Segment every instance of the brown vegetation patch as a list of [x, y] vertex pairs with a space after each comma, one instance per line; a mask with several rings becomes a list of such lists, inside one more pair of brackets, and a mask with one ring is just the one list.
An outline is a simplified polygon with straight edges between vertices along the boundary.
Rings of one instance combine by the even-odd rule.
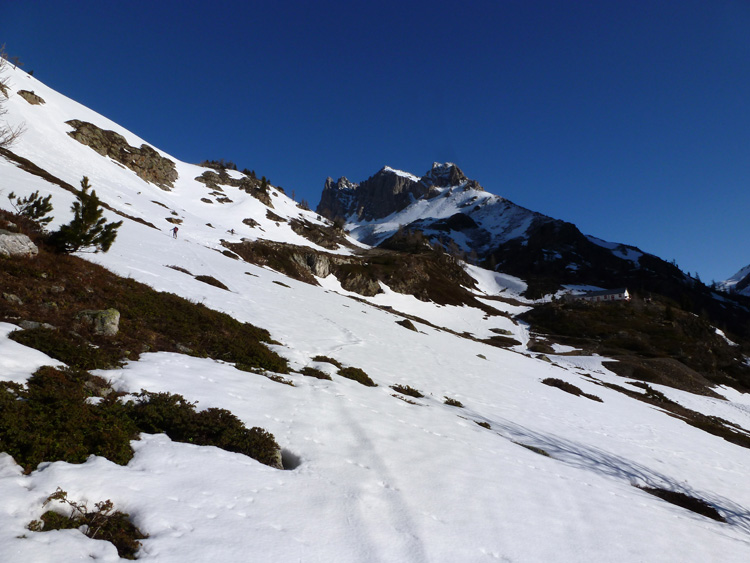
[[403, 320], [396, 321], [396, 324], [413, 331], [418, 332], [418, 330], [411, 320], [407, 319], [401, 319]]
[[321, 370], [314, 368], [310, 366], [306, 366], [300, 370], [300, 374], [310, 377], [323, 380], [332, 380], [331, 376], [325, 372]]
[[582, 396], [598, 402], [603, 402], [602, 399], [597, 396], [585, 393], [578, 387], [568, 382], [555, 378], [547, 378], [542, 381], [542, 383], [549, 386], [555, 387], [576, 396]]
[[742, 447], [750, 448], [750, 432], [736, 424], [719, 417], [706, 415], [687, 408], [669, 399], [663, 394], [646, 383], [631, 383], [631, 385], [642, 388], [645, 392], [641, 393], [618, 385], [604, 382], [598, 382], [602, 386], [615, 390], [633, 398], [661, 409], [669, 415], [705, 432], [720, 437], [729, 442]]
[[410, 396], [416, 398], [421, 398], [425, 396], [418, 390], [407, 385], [406, 386], [397, 384], [391, 386], [391, 389], [401, 394]]
[[677, 506], [684, 508], [701, 515], [726, 524], [726, 519], [712, 506], [703, 500], [677, 491], [672, 491], [661, 488], [657, 488], [642, 486], [635, 486], [648, 493]]
[[[132, 279], [119, 277], [100, 266], [70, 255], [54, 255], [39, 241], [40, 249], [36, 259], [10, 258], [0, 259], [0, 285], [5, 293], [16, 295], [21, 303], [0, 299], [0, 320], [12, 323], [28, 320], [51, 325], [58, 330], [43, 329], [25, 330], [13, 332], [11, 338], [41, 350], [66, 364], [87, 369], [104, 369], [115, 366], [125, 359], [137, 359], [140, 353], [147, 351], [179, 351], [180, 347], [192, 349], [192, 355], [210, 357], [236, 363], [240, 367], [258, 367], [286, 373], [288, 369], [286, 361], [261, 343], [272, 341], [268, 332], [172, 294], [159, 292]], [[76, 317], [81, 310], [101, 310], [116, 308], [121, 313], [119, 333], [114, 337], [99, 336], [85, 326], [77, 326]], [[13, 221], [20, 225], [20, 221], [13, 215]]]
[[636, 299], [631, 303], [591, 304], [582, 302], [545, 304], [524, 313], [519, 318], [530, 323], [535, 331], [543, 334], [550, 340], [582, 349], [586, 353], [595, 353], [617, 359], [621, 366], [612, 366], [614, 373], [643, 380], [661, 383], [695, 393], [714, 395], [710, 387], [716, 385], [728, 385], [745, 392], [750, 390], [750, 368], [742, 360], [744, 347], [729, 345], [704, 318], [678, 309], [658, 299], [645, 303]]
[[196, 280], [221, 289], [229, 291], [229, 288], [224, 284], [215, 278], [211, 276], [207, 275], [198, 275], [194, 277]]

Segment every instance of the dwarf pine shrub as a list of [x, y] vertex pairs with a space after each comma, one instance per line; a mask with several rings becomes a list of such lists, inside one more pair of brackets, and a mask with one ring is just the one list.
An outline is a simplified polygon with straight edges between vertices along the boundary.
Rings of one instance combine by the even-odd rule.
[[333, 365], [339, 369], [342, 369], [342, 364], [337, 360], [333, 358], [327, 356], [321, 355], [315, 355], [311, 360], [315, 362], [328, 363]]
[[123, 466], [134, 456], [129, 442], [137, 438], [139, 433], [165, 433], [174, 441], [213, 446], [249, 456], [266, 465], [278, 467], [279, 447], [272, 434], [258, 427], [249, 429], [232, 413], [224, 409], [211, 408], [199, 412], [179, 394], [141, 392], [133, 402], [121, 403], [118, 393], [110, 392], [95, 403], [88, 400], [97, 392], [107, 387], [104, 381], [81, 370], [70, 368], [61, 369], [45, 366], [32, 375], [25, 386], [10, 382], [0, 382], [0, 451], [6, 451], [28, 474], [43, 461], [66, 461], [70, 463], [82, 463], [92, 454], [104, 457]]
[[444, 404], [451, 406], [462, 408], [465, 406], [459, 401], [446, 396], [444, 402]]
[[184, 397], [178, 394], [141, 392], [131, 407], [130, 413], [140, 430], [149, 433], [166, 433], [173, 441], [192, 443], [198, 445], [212, 445], [230, 451], [246, 455], [264, 464], [277, 467], [279, 447], [273, 435], [261, 428], [255, 427], [249, 429], [233, 414], [228, 409], [210, 408], [203, 411], [196, 411], [195, 404], [187, 401]]
[[67, 498], [67, 492], [58, 487], [56, 491], [44, 501], [43, 506], [47, 506], [50, 502], [57, 501], [69, 508], [69, 515], [50, 510], [44, 513], [39, 520], [34, 520], [27, 525], [28, 529], [35, 532], [44, 532], [53, 530], [74, 529], [81, 529], [87, 537], [111, 542], [116, 548], [120, 558], [132, 560], [136, 559], [136, 554], [141, 545], [140, 540], [148, 537], [131, 522], [128, 514], [115, 509], [111, 500], [102, 501], [95, 503], [93, 511], [88, 509], [87, 503], [73, 501]]
[[346, 367], [338, 370], [338, 375], [356, 381], [361, 384], [367, 386], [374, 387], [378, 385], [368, 376], [362, 369], [354, 367]]
[[331, 376], [327, 373], [323, 371], [309, 366], [306, 366], [300, 370], [300, 374], [307, 376], [325, 380], [332, 380]]
[[93, 393], [87, 383], [93, 378], [85, 372], [72, 368], [61, 369], [46, 366], [41, 368], [30, 377], [25, 387], [12, 382], [0, 382], [0, 450], [9, 453], [28, 474], [41, 462], [62, 460], [72, 463], [82, 463], [92, 454], [99, 455], [119, 464], [126, 464], [133, 456], [129, 441], [137, 438], [139, 429], [128, 414], [128, 410], [112, 393], [95, 404], [86, 401]]
[[391, 389], [401, 394], [410, 396], [416, 398], [421, 398], [425, 396], [418, 390], [407, 385], [407, 386], [397, 384], [391, 386]]

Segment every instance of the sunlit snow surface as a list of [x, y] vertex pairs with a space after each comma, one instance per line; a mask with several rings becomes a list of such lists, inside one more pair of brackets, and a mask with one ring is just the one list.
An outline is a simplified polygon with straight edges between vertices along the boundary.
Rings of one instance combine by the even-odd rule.
[[[750, 451], [697, 430], [655, 408], [598, 385], [596, 380], [628, 384], [602, 367], [602, 357], [548, 354], [551, 363], [526, 352], [496, 348], [465, 337], [488, 338], [492, 328], [509, 330], [522, 343], [528, 339], [523, 325], [467, 307], [440, 307], [389, 291], [370, 299], [352, 298], [330, 277], [314, 287], [221, 255], [220, 239], [263, 238], [311, 245], [283, 224], [266, 219], [266, 207], [237, 189], [225, 189], [234, 204], [202, 204], [208, 190], [193, 180], [203, 169], [179, 162], [176, 189], [167, 193], [67, 137], [64, 121], [76, 117], [122, 133], [137, 147], [141, 140], [21, 72], [11, 71], [10, 119], [26, 121], [27, 133], [14, 149], [74, 186], [87, 174], [100, 197], [114, 207], [155, 224], [159, 231], [126, 219], [112, 251], [83, 257], [164, 291], [176, 293], [269, 330], [293, 370], [309, 365], [331, 372], [332, 382], [291, 374], [294, 388], [216, 361], [169, 353], [150, 353], [118, 370], [96, 372], [123, 391], [171, 391], [205, 407], [229, 408], [249, 426], [261, 426], [274, 434], [291, 469], [283, 472], [216, 448], [174, 443], [161, 434], [132, 442], [136, 457], [125, 467], [92, 456], [85, 464], [45, 463], [26, 476], [7, 454], [0, 455], [0, 562], [118, 561], [112, 545], [88, 539], [75, 530], [33, 534], [24, 526], [42, 513], [42, 501], [59, 486], [75, 500], [111, 500], [148, 534], [138, 559], [162, 562], [250, 561], [357, 562], [603, 562], [744, 562], [750, 560]], [[675, 401], [750, 429], [750, 399], [734, 390], [718, 389], [727, 402], [653, 385]], [[511, 315], [532, 304], [518, 297], [523, 281], [470, 268], [482, 300]], [[68, 221], [71, 194], [0, 161], [1, 186], [24, 196], [34, 190], [52, 194], [57, 224]], [[56, 362], [6, 339], [12, 325], [0, 324], [0, 373], [5, 380], [22, 381], [41, 365]], [[714, 505], [729, 523], [718, 523], [650, 496], [632, 485], [660, 486], [700, 497]], [[379, 386], [372, 389], [336, 375], [332, 365], [310, 360], [320, 354], [365, 370]], [[279, 192], [272, 198], [276, 215], [318, 220]], [[548, 376], [563, 379], [604, 400], [601, 404], [539, 383]], [[410, 385], [426, 394], [413, 405], [392, 396], [391, 384]], [[169, 265], [216, 277], [230, 288], [228, 292], [199, 282]], [[14, 93], [21, 88], [35, 91], [47, 104], [32, 107]], [[167, 233], [172, 209], [184, 220], [177, 241]], [[417, 333], [398, 325], [402, 313], [416, 317]], [[464, 409], [442, 404], [446, 396], [463, 402]], [[247, 216], [259, 222], [263, 231], [240, 223]], [[518, 444], [544, 449], [552, 457], [544, 457]]]

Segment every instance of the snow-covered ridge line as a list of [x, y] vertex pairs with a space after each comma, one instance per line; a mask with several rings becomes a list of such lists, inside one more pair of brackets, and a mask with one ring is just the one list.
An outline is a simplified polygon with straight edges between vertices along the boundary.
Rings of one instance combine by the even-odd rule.
[[417, 182], [421, 179], [415, 175], [405, 171], [393, 168], [389, 166], [385, 166], [381, 169], [386, 172], [393, 173], [397, 175], [411, 180]]

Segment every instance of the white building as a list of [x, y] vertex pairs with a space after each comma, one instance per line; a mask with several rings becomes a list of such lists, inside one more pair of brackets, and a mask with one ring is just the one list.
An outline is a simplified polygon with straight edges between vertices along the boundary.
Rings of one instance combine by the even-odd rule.
[[626, 287], [620, 289], [596, 291], [590, 292], [581, 295], [571, 296], [575, 299], [595, 302], [629, 301], [631, 297]]

